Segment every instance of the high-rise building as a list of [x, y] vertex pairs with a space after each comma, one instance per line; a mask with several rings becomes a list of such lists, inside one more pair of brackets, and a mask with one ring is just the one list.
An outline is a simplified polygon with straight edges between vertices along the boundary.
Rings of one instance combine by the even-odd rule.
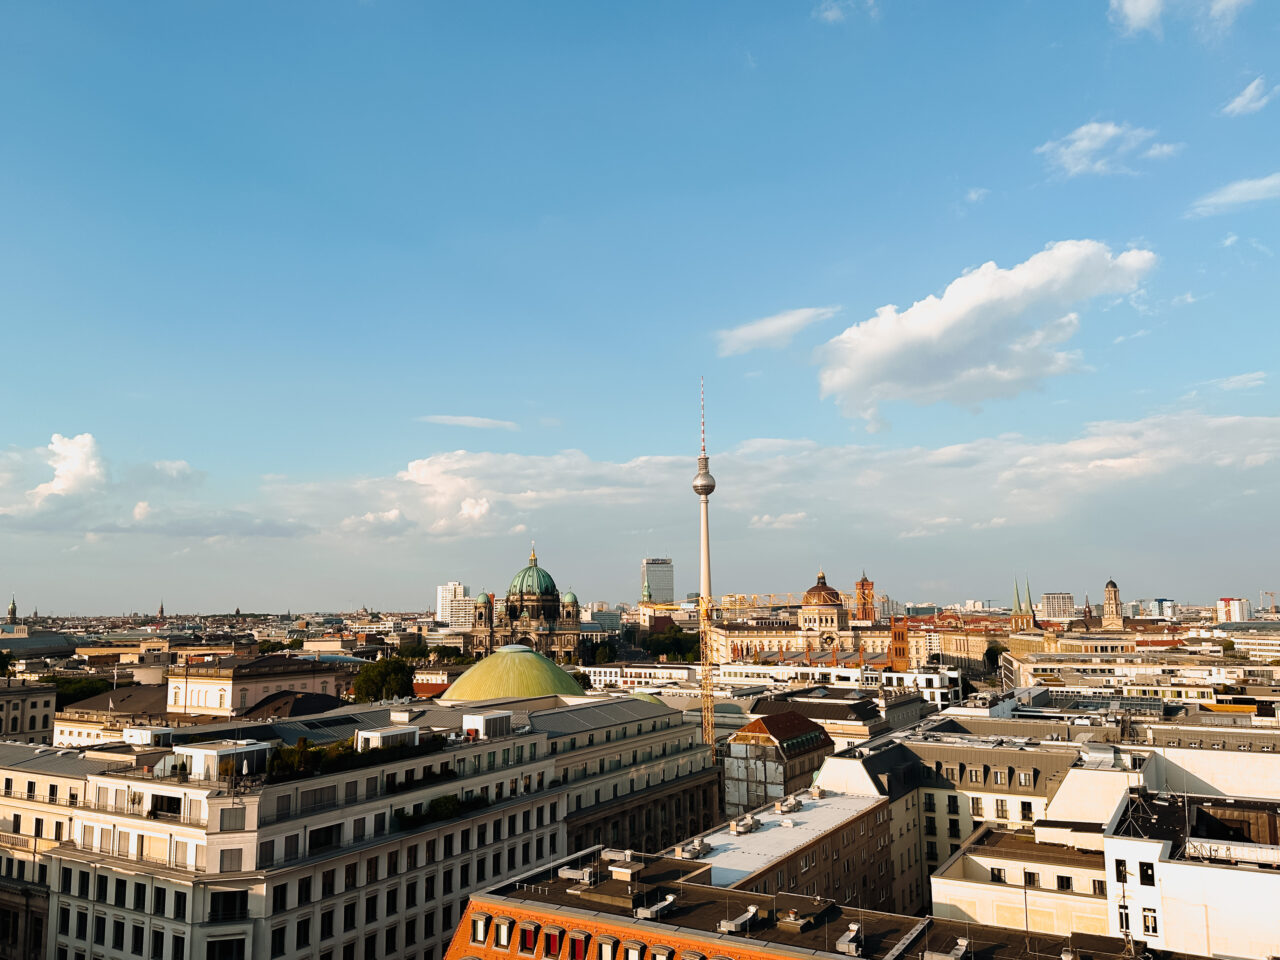
[[1065, 592], [1042, 593], [1040, 615], [1042, 619], [1057, 620], [1069, 620], [1075, 617], [1075, 606], [1073, 593]]
[[1155, 598], [1149, 602], [1149, 615], [1152, 617], [1168, 619], [1177, 619], [1177, 605], [1175, 601], [1165, 598]]
[[1250, 601], [1244, 598], [1221, 597], [1216, 602], [1216, 621], [1220, 623], [1246, 621], [1252, 618], [1252, 609]]
[[658, 604], [666, 604], [675, 603], [673, 561], [669, 558], [644, 558], [642, 564], [641, 591], [647, 583], [649, 589], [651, 602]]
[[457, 627], [471, 627], [474, 621], [474, 603], [469, 594], [469, 587], [457, 581], [451, 581], [446, 584], [438, 586], [436, 590], [436, 621]]

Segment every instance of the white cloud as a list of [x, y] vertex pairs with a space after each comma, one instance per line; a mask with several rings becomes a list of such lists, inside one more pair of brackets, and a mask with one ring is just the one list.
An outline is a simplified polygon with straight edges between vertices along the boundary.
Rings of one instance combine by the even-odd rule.
[[1127, 33], [1131, 34], [1143, 31], [1158, 32], [1163, 8], [1163, 0], [1110, 0], [1109, 13], [1112, 19], [1116, 23]]
[[836, 396], [846, 414], [875, 420], [879, 403], [888, 400], [909, 400], [921, 405], [945, 401], [964, 404], [1022, 393], [1048, 378], [1081, 369], [1080, 354], [1058, 348], [1078, 330], [1079, 318], [1069, 308], [1101, 295], [1131, 293], [1156, 263], [1154, 252], [1134, 248], [1114, 256], [1106, 245], [1092, 240], [1055, 242], [1022, 263], [1005, 270], [990, 261], [950, 282], [941, 296], [929, 296], [901, 312], [895, 305], [882, 306], [872, 318], [849, 327], [818, 350], [822, 394]]
[[1223, 391], [1233, 391], [1253, 389], [1264, 385], [1267, 379], [1267, 373], [1263, 371], [1255, 371], [1212, 380], [1205, 382], [1209, 385], [1214, 386]]
[[[1164, 0], [1110, 0], [1109, 11], [1110, 19], [1125, 33], [1131, 35], [1146, 31], [1159, 36], [1162, 16], [1166, 8]], [[1253, 0], [1189, 0], [1181, 5], [1181, 9], [1189, 15], [1202, 17], [1214, 29], [1220, 31], [1230, 27], [1241, 10]]]
[[148, 501], [138, 501], [133, 508], [132, 512], [132, 516], [135, 521], [140, 522], [145, 521], [151, 512], [151, 507]]
[[830, 307], [792, 309], [729, 329], [717, 331], [715, 335], [718, 342], [718, 355], [724, 357], [743, 354], [759, 348], [778, 348], [786, 346], [798, 332], [815, 323], [828, 319], [840, 311], [839, 305]]
[[1209, 7], [1208, 14], [1218, 25], [1226, 27], [1231, 25], [1240, 11], [1250, 4], [1253, 0], [1211, 0]]
[[54, 471], [52, 480], [41, 483], [27, 493], [28, 499], [34, 507], [39, 508], [52, 496], [66, 497], [92, 490], [102, 484], [106, 477], [105, 465], [100, 455], [95, 437], [87, 432], [70, 438], [54, 433], [48, 446], [47, 461]]
[[982, 202], [990, 193], [990, 189], [983, 187], [973, 187], [968, 190], [965, 197], [966, 203], [975, 204]]
[[1143, 152], [1142, 157], [1150, 159], [1162, 159], [1174, 156], [1181, 152], [1185, 147], [1185, 143], [1159, 142], [1151, 145], [1147, 150]]
[[[1082, 125], [1060, 139], [1048, 141], [1035, 149], [1035, 153], [1044, 155], [1051, 166], [1068, 178], [1084, 174], [1113, 174], [1134, 172], [1125, 165], [1125, 159], [1155, 136], [1154, 130], [1108, 121], [1094, 121]], [[1180, 144], [1154, 144], [1144, 155], [1154, 157], [1167, 156], [1178, 151]]]
[[1171, 300], [1171, 304], [1176, 305], [1190, 305], [1200, 301], [1192, 292], [1188, 291], [1175, 296]]
[[1219, 214], [1251, 204], [1273, 199], [1280, 198], [1280, 171], [1269, 176], [1253, 179], [1243, 179], [1235, 181], [1197, 199], [1191, 206], [1187, 215], [1193, 217], [1201, 217]]
[[807, 519], [807, 513], [802, 511], [776, 515], [764, 514], [752, 516], [749, 522], [749, 527], [753, 529], [763, 529], [786, 530], [794, 529]]
[[[856, 0], [822, 0], [812, 11], [812, 17], [823, 22], [832, 24], [844, 22], [849, 13], [858, 7]], [[879, 12], [875, 0], [863, 0], [862, 5], [873, 19], [877, 17]]]
[[1280, 86], [1267, 89], [1263, 75], [1258, 77], [1250, 83], [1234, 98], [1222, 108], [1222, 113], [1229, 116], [1238, 116], [1250, 114], [1257, 112], [1264, 108], [1276, 94], [1280, 90]]
[[1220, 245], [1225, 248], [1229, 248], [1235, 245], [1238, 241], [1239, 237], [1234, 233], [1230, 233], [1221, 241]]
[[475, 416], [457, 415], [433, 414], [417, 417], [418, 421], [440, 425], [479, 429], [497, 429], [513, 431], [520, 429], [517, 423], [510, 421]]
[[1113, 344], [1119, 344], [1124, 342], [1149, 336], [1151, 332], [1150, 329], [1144, 328], [1129, 334], [1119, 335], [1112, 340]]
[[[317, 588], [316, 604], [361, 570], [355, 588], [403, 592], [406, 610], [425, 602], [422, 585], [455, 576], [494, 584], [522, 565], [530, 529], [539, 531], [539, 555], [559, 578], [570, 578], [591, 596], [608, 597], [631, 580], [629, 558], [659, 548], [675, 552], [678, 570], [696, 571], [696, 525], [690, 456], [639, 456], [622, 462], [602, 461], [572, 450], [542, 457], [460, 450], [415, 460], [399, 473], [348, 480], [270, 482], [237, 510], [212, 503], [211, 481], [191, 493], [188, 513], [154, 507], [145, 524], [119, 523], [140, 499], [109, 481], [80, 503], [99, 522], [83, 523], [66, 511], [46, 510], [0, 516], [6, 538], [36, 563], [93, 540], [99, 561], [91, 571], [60, 570], [61, 596], [83, 596], [108, 579], [103, 605], [135, 578], [140, 558], [164, 558], [175, 567], [170, 582], [200, 581], [191, 609], [212, 593], [235, 591], [223, 601], [241, 605], [260, 580], [264, 605]], [[1084, 563], [1093, 545], [1081, 533], [1090, 517], [1123, 515], [1133, 526], [1156, 528], [1171, 514], [1179, 515], [1180, 536], [1208, 536], [1237, 521], [1223, 500], [1244, 488], [1262, 491], [1280, 486], [1280, 417], [1215, 416], [1183, 412], [1134, 420], [1096, 422], [1067, 437], [990, 436], [939, 447], [758, 439], [712, 455], [719, 486], [712, 501], [716, 582], [724, 591], [787, 589], [815, 557], [848, 556], [851, 530], [859, 547], [847, 566], [866, 562], [880, 567], [891, 592], [962, 567], [976, 588], [999, 573], [999, 564], [973, 552], [970, 540], [979, 530], [990, 556], [1005, 556], [1052, 537], [1057, 554]], [[1135, 560], [1164, 580], [1181, 576], [1194, 585], [1202, 571], [1185, 571], [1186, 558], [1148, 542]], [[1276, 524], [1263, 514], [1238, 520], [1269, 536]], [[761, 538], [759, 530], [789, 523], [805, 534]], [[21, 498], [30, 485], [18, 471], [6, 491]], [[162, 582], [166, 598], [182, 592]], [[160, 539], [182, 541], [157, 551]]]
[[163, 475], [172, 479], [179, 479], [190, 476], [194, 471], [186, 460], [162, 460], [154, 462], [153, 467]]
[[360, 516], [351, 516], [344, 519], [340, 525], [342, 530], [350, 533], [392, 535], [401, 533], [413, 526], [397, 507], [382, 511], [370, 511]]

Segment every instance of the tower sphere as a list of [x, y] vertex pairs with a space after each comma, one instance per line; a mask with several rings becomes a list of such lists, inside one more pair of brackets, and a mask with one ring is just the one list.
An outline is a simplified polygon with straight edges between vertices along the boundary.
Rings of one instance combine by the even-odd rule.
[[710, 495], [716, 489], [716, 481], [709, 471], [708, 457], [700, 456], [698, 464], [698, 473], [695, 477], [692, 484], [693, 491], [700, 496]]

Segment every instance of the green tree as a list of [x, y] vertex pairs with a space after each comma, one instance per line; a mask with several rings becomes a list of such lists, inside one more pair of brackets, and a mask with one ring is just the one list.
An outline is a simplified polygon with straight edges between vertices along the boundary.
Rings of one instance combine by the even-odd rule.
[[585, 672], [580, 671], [571, 674], [577, 683], [582, 687], [584, 691], [590, 689], [592, 686], [592, 681], [590, 675]]
[[413, 695], [413, 669], [407, 661], [397, 657], [388, 657], [365, 665], [360, 670], [353, 684], [353, 696], [358, 701], [375, 701]]

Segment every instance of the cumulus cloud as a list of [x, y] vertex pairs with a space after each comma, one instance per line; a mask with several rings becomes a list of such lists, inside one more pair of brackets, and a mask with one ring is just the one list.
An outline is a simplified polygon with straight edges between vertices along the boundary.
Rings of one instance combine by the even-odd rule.
[[1143, 31], [1159, 32], [1160, 18], [1163, 11], [1163, 0], [1110, 0], [1109, 13], [1112, 20], [1125, 32], [1131, 34]]
[[786, 346], [798, 332], [813, 324], [830, 318], [841, 310], [838, 306], [793, 309], [749, 322], [733, 328], [716, 332], [719, 356], [724, 357], [743, 354], [759, 348], [778, 348]]
[[1091, 240], [1055, 242], [1023, 262], [1005, 270], [990, 261], [950, 282], [941, 296], [931, 295], [900, 312], [896, 305], [882, 306], [871, 319], [856, 323], [818, 349], [822, 395], [836, 397], [846, 414], [874, 421], [883, 400], [908, 400], [922, 405], [942, 401], [966, 405], [990, 398], [1014, 396], [1039, 384], [1044, 379], [1081, 369], [1080, 353], [1060, 348], [1078, 330], [1079, 318], [1070, 308], [1099, 296], [1132, 293], [1157, 261], [1150, 250], [1130, 249], [1115, 256], [1105, 244]]
[[382, 511], [370, 511], [358, 516], [351, 516], [343, 519], [340, 525], [343, 531], [363, 534], [376, 534], [391, 535], [401, 533], [413, 526], [397, 507]]
[[132, 516], [135, 521], [140, 522], [145, 521], [151, 512], [151, 507], [148, 501], [138, 501], [133, 508], [132, 512]]
[[752, 516], [748, 524], [751, 529], [758, 529], [789, 530], [797, 527], [807, 519], [807, 512], [799, 511], [775, 515], [760, 514]]
[[1143, 152], [1142, 157], [1149, 159], [1162, 159], [1174, 156], [1182, 151], [1185, 147], [1185, 143], [1160, 142], [1152, 144], [1147, 150]]
[[[1036, 153], [1044, 156], [1051, 167], [1067, 178], [1086, 174], [1104, 175], [1135, 172], [1126, 165], [1126, 160], [1155, 136], [1154, 130], [1108, 121], [1094, 121], [1082, 125], [1060, 139], [1048, 141], [1035, 149]], [[1180, 149], [1181, 144], [1155, 143], [1143, 155], [1150, 158], [1158, 158], [1172, 155]]]
[[67, 497], [93, 490], [101, 485], [106, 479], [106, 470], [95, 439], [90, 433], [83, 433], [69, 438], [59, 434], [54, 434], [48, 447], [47, 461], [54, 471], [52, 479], [39, 484], [27, 493], [28, 499], [35, 508], [40, 508], [51, 497]]
[[1280, 90], [1280, 86], [1267, 89], [1263, 75], [1258, 77], [1251, 82], [1235, 97], [1222, 108], [1222, 114], [1230, 116], [1239, 116], [1255, 113], [1263, 109]]
[[510, 421], [476, 416], [458, 415], [432, 414], [417, 418], [420, 422], [477, 429], [495, 429], [513, 431], [520, 429], [517, 423]]
[[1191, 205], [1187, 215], [1191, 217], [1202, 217], [1220, 214], [1259, 202], [1280, 198], [1280, 171], [1261, 178], [1237, 180], [1199, 198]]
[[[1220, 532], [1225, 518], [1216, 503], [1242, 489], [1272, 490], [1280, 481], [1280, 417], [1237, 417], [1186, 413], [1093, 423], [1071, 436], [1049, 438], [1004, 434], [940, 446], [886, 446], [761, 438], [712, 454], [720, 486], [713, 498], [713, 547], [721, 589], [736, 590], [778, 580], [803, 551], [807, 558], [848, 554], [851, 537], [872, 557], [894, 556], [917, 576], [945, 575], [960, 563], [976, 578], [990, 576], [965, 539], [981, 531], [986, 545], [1003, 551], [1062, 534], [1065, 517], [1075, 531], [1083, 517], [1126, 515], [1134, 524], [1155, 524], [1176, 510], [1183, 532]], [[571, 450], [538, 456], [453, 450], [412, 461], [403, 471], [353, 480], [271, 481], [237, 508], [215, 505], [206, 485], [180, 506], [150, 502], [145, 524], [128, 518], [140, 499], [106, 481], [83, 501], [98, 522], [84, 523], [52, 509], [0, 516], [6, 535], [20, 536], [32, 556], [64, 556], [73, 546], [94, 541], [102, 577], [145, 556], [168, 556], [214, 586], [231, 563], [237, 584], [269, 578], [263, 596], [279, 602], [284, 582], [300, 591], [317, 582], [347, 583], [355, 555], [373, 584], [440, 582], [439, 576], [492, 576], [495, 564], [519, 566], [528, 549], [523, 534], [539, 530], [540, 555], [560, 574], [585, 579], [584, 589], [615, 589], [627, 558], [658, 546], [680, 555], [680, 543], [697, 543], [690, 456], [643, 456], [612, 462]], [[761, 530], [804, 530], [804, 537], [774, 536], [765, 547]], [[157, 555], [156, 540], [181, 541]], [[30, 481], [9, 490], [24, 499]]]

